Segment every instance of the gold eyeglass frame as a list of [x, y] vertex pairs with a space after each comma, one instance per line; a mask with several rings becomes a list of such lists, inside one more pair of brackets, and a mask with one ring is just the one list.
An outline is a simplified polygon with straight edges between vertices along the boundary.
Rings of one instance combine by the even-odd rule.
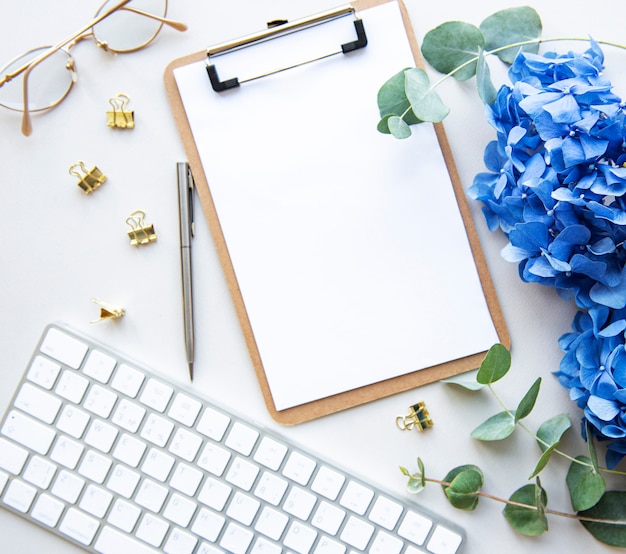
[[[9, 82], [23, 73], [23, 110], [2, 106], [8, 109], [23, 112], [21, 131], [26, 137], [32, 134], [31, 112], [43, 111], [51, 109], [59, 105], [68, 95], [76, 79], [76, 74], [74, 70], [74, 61], [69, 52], [70, 47], [87, 38], [93, 37], [97, 46], [107, 51], [115, 53], [130, 53], [142, 49], [152, 42], [162, 28], [164, 24], [178, 31], [187, 31], [187, 25], [181, 22], [169, 19], [139, 10], [127, 5], [134, 0], [121, 0], [110, 9], [97, 16], [79, 30], [60, 42], [53, 46], [36, 48], [22, 54], [7, 64], [6, 68], [16, 60], [36, 50], [47, 48], [47, 50], [31, 61], [25, 64], [11, 73], [7, 74], [0, 78], [0, 87]], [[68, 62], [66, 69], [72, 72], [72, 81], [63, 96], [48, 106], [34, 110], [29, 110], [28, 89], [28, 78], [33, 69], [55, 53], [62, 50], [68, 55]], [[106, 42], [97, 40], [93, 31], [93, 27], [119, 10], [126, 10], [155, 20], [161, 23], [151, 37], [145, 42], [134, 48], [126, 50], [117, 50], [110, 48]], [[105, 0], [96, 13], [103, 9], [109, 0]], [[164, 0], [165, 6], [164, 16], [167, 14], [168, 0]]]

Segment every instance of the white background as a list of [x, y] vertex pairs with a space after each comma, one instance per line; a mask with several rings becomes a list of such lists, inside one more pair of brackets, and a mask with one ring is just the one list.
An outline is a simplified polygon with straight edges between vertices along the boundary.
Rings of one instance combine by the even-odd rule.
[[[267, 20], [283, 17], [293, 19], [336, 6], [336, 0], [202, 2], [197, 0], [171, 0], [169, 15], [190, 25], [186, 34], [165, 29], [148, 49], [133, 54], [110, 56], [85, 41], [73, 50], [80, 78], [74, 90], [58, 108], [33, 120], [34, 132], [28, 139], [20, 134], [20, 116], [8, 111], [0, 112], [0, 346], [3, 358], [0, 408], [4, 410], [46, 322], [61, 320], [180, 380], [186, 379], [182, 329], [177, 201], [175, 164], [185, 156], [166, 98], [162, 76], [169, 61], [234, 37], [260, 30]], [[474, 427], [501, 408], [486, 392], [470, 393], [437, 383], [291, 428], [280, 428], [267, 415], [206, 222], [198, 217], [194, 245], [197, 345], [195, 386], [198, 392], [220, 400], [380, 485], [404, 496], [405, 481], [397, 466], [414, 468], [417, 455], [424, 459], [428, 475], [439, 479], [458, 464], [475, 463], [485, 471], [487, 492], [506, 497], [525, 483], [540, 453], [532, 439], [521, 432], [499, 444], [476, 443], [468, 435]], [[556, 339], [568, 330], [575, 310], [550, 289], [520, 282], [516, 267], [500, 259], [504, 238], [487, 230], [476, 202], [471, 206], [512, 339], [513, 370], [496, 388], [511, 408], [538, 375], [544, 378], [537, 408], [526, 423], [533, 429], [555, 414], [569, 412], [574, 425], [562, 449], [574, 455], [586, 453], [578, 432], [580, 414], [551, 374], [562, 359]], [[501, 516], [502, 505], [483, 500], [475, 513], [463, 513], [449, 507], [440, 490], [434, 485], [415, 499], [467, 528], [467, 552], [551, 553], [557, 551], [615, 551], [598, 543], [575, 522], [551, 517], [549, 533], [533, 540], [516, 534]], [[0, 56], [7, 59], [36, 46], [53, 43], [77, 30], [99, 8], [96, 0], [0, 1]], [[469, 187], [475, 174], [483, 169], [483, 148], [493, 137], [471, 83], [446, 82], [440, 91], [452, 110], [445, 125], [463, 185]], [[624, 42], [619, 2], [615, 0], [579, 1], [554, 0], [534, 3], [544, 22], [544, 36], [586, 36]], [[519, 4], [509, 0], [499, 2], [447, 0], [427, 2], [408, 1], [418, 36], [447, 19], [460, 19], [477, 23], [497, 9]], [[0, 551], [12, 554], [78, 552], [76, 548], [2, 510], [0, 514]], [[132, 132], [115, 131], [105, 126], [106, 100], [121, 91], [130, 95], [138, 126]], [[568, 462], [556, 459], [542, 475], [552, 509], [571, 512], [564, 480]], [[66, 170], [79, 158], [104, 170], [110, 180], [89, 198], [80, 191]], [[129, 246], [125, 217], [141, 207], [159, 235], [157, 242], [140, 250]], [[426, 402], [436, 426], [424, 434], [397, 431], [393, 421], [419, 399]], [[88, 324], [99, 312], [89, 299], [95, 296], [127, 309], [121, 321]], [[608, 74], [616, 83], [625, 52], [607, 51]], [[494, 64], [495, 80], [506, 78]], [[390, 76], [402, 68], [389, 67]]]

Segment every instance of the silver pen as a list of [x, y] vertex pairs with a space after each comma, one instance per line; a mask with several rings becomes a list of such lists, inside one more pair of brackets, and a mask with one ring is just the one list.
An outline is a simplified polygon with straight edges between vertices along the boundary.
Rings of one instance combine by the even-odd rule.
[[190, 380], [193, 380], [194, 350], [194, 331], [193, 308], [192, 274], [191, 244], [194, 233], [193, 204], [194, 182], [189, 165], [185, 162], [178, 162], [177, 167], [179, 202], [180, 236], [181, 257], [184, 330], [185, 344]]

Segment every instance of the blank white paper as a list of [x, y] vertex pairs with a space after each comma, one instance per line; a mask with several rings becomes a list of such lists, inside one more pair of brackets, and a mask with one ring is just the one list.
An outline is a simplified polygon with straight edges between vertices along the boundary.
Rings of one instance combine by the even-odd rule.
[[[403, 142], [377, 132], [377, 90], [391, 75], [414, 64], [398, 6], [393, 2], [360, 12], [369, 41], [367, 48], [345, 55], [340, 55], [246, 83], [222, 94], [212, 91], [203, 62], [177, 68], [174, 74], [192, 130], [277, 411], [488, 350], [498, 339], [484, 296], [447, 169], [431, 124], [414, 127], [413, 136]], [[245, 50], [246, 64], [263, 63], [310, 47], [297, 33]], [[223, 79], [233, 76], [225, 56], [214, 61]], [[334, 31], [326, 24], [309, 31], [327, 39]]]

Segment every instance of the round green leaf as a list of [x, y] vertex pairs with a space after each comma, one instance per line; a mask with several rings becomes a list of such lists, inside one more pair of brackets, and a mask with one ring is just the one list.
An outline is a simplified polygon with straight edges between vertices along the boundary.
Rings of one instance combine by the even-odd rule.
[[[486, 49], [491, 51], [508, 45], [540, 38], [542, 30], [542, 22], [537, 12], [532, 8], [527, 6], [501, 10], [485, 19], [479, 26], [484, 36]], [[496, 54], [505, 63], [512, 63], [521, 47], [504, 49]], [[525, 51], [536, 53], [539, 47], [538, 43], [522, 46]]]
[[392, 115], [393, 116], [389, 116], [387, 123], [389, 130], [394, 137], [398, 139], [402, 139], [407, 138], [412, 134], [409, 126], [401, 117]]
[[497, 92], [491, 80], [490, 71], [483, 49], [481, 49], [478, 61], [477, 70], [477, 87], [479, 96], [485, 105], [492, 105], [496, 100], [497, 96]]
[[443, 485], [442, 487], [451, 505], [458, 509], [470, 511], [475, 509], [479, 500], [479, 496], [484, 480], [482, 472], [477, 466], [471, 465], [464, 465], [451, 470], [443, 479], [450, 485]]
[[448, 115], [449, 109], [441, 100], [438, 94], [432, 88], [428, 76], [424, 70], [416, 68], [405, 70], [405, 91], [415, 117], [422, 121], [435, 122], [440, 122]]
[[609, 545], [620, 547], [626, 547], [626, 491], [610, 491], [605, 493], [597, 504], [593, 507], [587, 510], [579, 512], [580, 516], [593, 518], [604, 519], [615, 521], [619, 521], [622, 523], [603, 523], [587, 521], [582, 521], [583, 526], [599, 541]]
[[578, 456], [576, 460], [583, 463], [572, 462], [569, 469], [566, 477], [566, 481], [569, 491], [573, 509], [577, 512], [589, 509], [596, 505], [602, 497], [606, 489], [606, 484], [603, 476], [594, 469], [589, 458], [585, 456]]
[[[468, 64], [472, 60], [476, 60], [480, 50], [485, 47], [485, 40], [482, 32], [475, 26], [468, 23], [457, 21], [451, 21], [442, 24], [429, 32], [425, 35], [422, 46], [422, 54], [429, 64], [438, 71], [445, 74], [454, 72], [454, 77], [459, 80], [467, 80], [476, 74], [476, 61]], [[454, 71], [466, 62], [468, 65], [457, 71]]]
[[525, 395], [520, 402], [517, 409], [515, 413], [516, 422], [528, 416], [531, 412], [534, 407], [539, 391], [541, 383], [541, 378], [538, 378], [533, 384]]
[[[379, 90], [377, 99], [380, 115], [383, 120], [388, 121], [387, 115], [403, 116], [404, 120], [408, 125], [421, 123], [410, 109], [410, 103], [406, 95], [405, 80], [405, 70], [402, 70], [386, 81]], [[380, 128], [379, 123], [379, 131], [384, 132], [390, 132], [388, 126], [386, 131]]]
[[560, 442], [563, 436], [571, 426], [571, 422], [567, 414], [559, 414], [544, 422], [539, 428], [537, 432], [538, 443], [541, 450], [545, 452], [548, 449], [556, 447]]
[[472, 438], [485, 441], [494, 441], [501, 440], [508, 437], [515, 430], [516, 424], [514, 416], [508, 412], [501, 412], [491, 417], [473, 430], [471, 434]]
[[534, 507], [533, 508], [507, 504], [503, 511], [504, 516], [512, 527], [520, 533], [529, 536], [537, 536], [548, 530], [548, 525], [544, 510], [547, 503], [547, 496], [544, 490], [539, 487], [539, 485], [529, 484], [519, 489], [510, 497], [510, 501]]
[[496, 343], [489, 350], [480, 366], [477, 376], [477, 381], [482, 384], [490, 384], [499, 380], [509, 371], [511, 364], [511, 356], [509, 351], [502, 344]]

